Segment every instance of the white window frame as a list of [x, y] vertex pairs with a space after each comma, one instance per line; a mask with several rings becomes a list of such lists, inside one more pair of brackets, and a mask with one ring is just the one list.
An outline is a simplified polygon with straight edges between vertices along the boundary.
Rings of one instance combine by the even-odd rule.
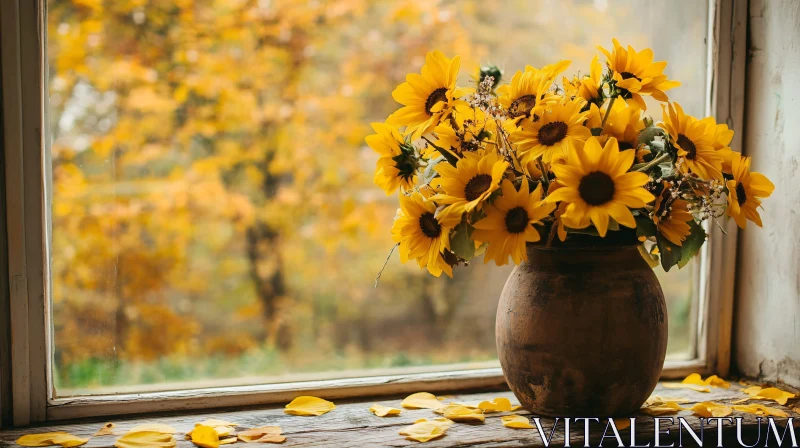
[[[52, 358], [48, 245], [51, 228], [45, 208], [50, 201], [50, 167], [47, 122], [47, 101], [46, 15], [45, 0], [0, 0], [0, 49], [2, 53], [3, 147], [5, 161], [6, 213], [9, 310], [0, 309], [0, 317], [5, 316], [10, 323], [10, 356], [4, 356], [0, 342], [0, 380], [0, 405], [4, 394], [11, 394], [13, 425], [18, 426], [47, 421], [97, 416], [241, 406], [285, 402], [300, 392], [334, 398], [406, 393], [421, 390], [435, 391], [506, 387], [500, 368], [404, 374], [330, 380], [117, 395], [53, 398], [49, 362]], [[730, 221], [725, 235], [715, 226], [708, 226], [711, 236], [700, 255], [698, 288], [695, 305], [697, 327], [692, 334], [692, 359], [685, 361], [668, 360], [663, 371], [664, 378], [677, 378], [692, 372], [725, 374], [729, 373], [737, 227]], [[737, 131], [731, 147], [741, 151], [743, 122], [747, 3], [743, 0], [709, 0], [708, 52], [706, 112]], [[2, 384], [10, 384], [9, 390], [2, 390]]]

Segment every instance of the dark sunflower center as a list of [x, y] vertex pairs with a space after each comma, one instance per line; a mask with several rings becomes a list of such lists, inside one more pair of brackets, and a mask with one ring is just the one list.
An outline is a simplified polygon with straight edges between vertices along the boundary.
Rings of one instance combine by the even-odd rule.
[[599, 171], [594, 171], [584, 176], [581, 180], [578, 188], [581, 198], [590, 205], [597, 206], [607, 203], [613, 199], [615, 191], [615, 185], [613, 179], [606, 173]]
[[447, 101], [447, 88], [442, 87], [438, 88], [431, 93], [427, 99], [425, 105], [425, 110], [428, 115], [432, 115], [433, 114], [431, 110], [438, 102], [443, 101]]
[[621, 76], [623, 80], [628, 80], [626, 79], [634, 78], [638, 80], [639, 82], [642, 79], [629, 72], [621, 72], [620, 75]]
[[512, 102], [509, 108], [509, 116], [512, 118], [523, 116], [528, 116], [531, 110], [536, 104], [536, 95], [525, 95], [518, 98]]
[[524, 232], [528, 224], [529, 218], [526, 210], [521, 207], [515, 207], [507, 212], [505, 219], [506, 230], [510, 233], [520, 233]]
[[619, 142], [619, 147], [620, 151], [634, 148], [634, 145], [628, 142], [620, 141]]
[[566, 137], [568, 130], [568, 124], [558, 121], [545, 124], [538, 130], [538, 139], [541, 144], [548, 146], [554, 145], [562, 140]]
[[465, 186], [465, 197], [468, 201], [472, 201], [478, 198], [491, 187], [492, 177], [487, 174], [479, 174], [471, 179]]
[[440, 225], [434, 216], [434, 214], [430, 212], [425, 212], [420, 216], [419, 220], [419, 224], [422, 231], [427, 237], [432, 238], [436, 238], [440, 236], [441, 232], [441, 227]]
[[697, 152], [695, 144], [687, 137], [683, 134], [679, 134], [677, 139], [677, 143], [683, 150], [687, 152], [686, 158], [690, 160], [695, 160]]
[[747, 198], [746, 192], [745, 188], [742, 183], [738, 183], [736, 187], [737, 201], [740, 206], [741, 206], [746, 202]]

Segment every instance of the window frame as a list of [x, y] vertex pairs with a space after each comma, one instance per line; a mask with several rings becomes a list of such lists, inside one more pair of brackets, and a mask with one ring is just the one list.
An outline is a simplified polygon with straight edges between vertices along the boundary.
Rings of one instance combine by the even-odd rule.
[[[0, 3], [0, 54], [2, 58], [2, 156], [5, 163], [4, 198], [0, 198], [0, 231], [0, 239], [1, 257], [7, 254], [7, 270], [0, 259], [0, 308], [0, 325], [6, 318], [10, 334], [0, 334], [0, 424], [19, 426], [48, 421], [98, 416], [243, 406], [287, 402], [299, 392], [340, 399], [361, 396], [400, 394], [421, 390], [436, 391], [506, 387], [500, 367], [464, 370], [386, 375], [343, 379], [114, 395], [52, 398], [54, 390], [49, 365], [52, 355], [48, 245], [51, 226], [45, 207], [51, 200], [48, 119], [47, 112], [46, 0], [5, 0]], [[725, 374], [729, 373], [737, 226], [731, 221], [724, 225], [727, 236], [716, 226], [707, 226], [710, 238], [699, 256], [697, 293], [692, 307], [696, 325], [691, 338], [692, 360], [666, 360], [662, 378], [677, 378], [692, 372]], [[706, 112], [737, 131], [731, 146], [741, 151], [744, 110], [744, 88], [747, 15], [747, 2], [743, 0], [708, 0]]]

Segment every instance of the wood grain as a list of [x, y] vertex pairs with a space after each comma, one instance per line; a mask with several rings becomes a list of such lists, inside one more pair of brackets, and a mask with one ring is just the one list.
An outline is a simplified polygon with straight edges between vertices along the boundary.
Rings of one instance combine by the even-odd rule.
[[[382, 418], [373, 415], [368, 409], [374, 402], [398, 408], [402, 397], [336, 403], [338, 408], [325, 415], [316, 417], [285, 416], [282, 408], [264, 408], [196, 414], [150, 416], [112, 420], [117, 424], [119, 434], [142, 422], [156, 422], [170, 424], [181, 432], [175, 436], [179, 447], [186, 448], [195, 446], [184, 439], [184, 433], [192, 428], [195, 423], [209, 417], [216, 417], [238, 423], [244, 428], [268, 425], [280, 425], [287, 440], [283, 447], [340, 447], [344, 446], [399, 447], [419, 445], [397, 434], [400, 429], [418, 419], [437, 417], [431, 410], [403, 410], [399, 416]], [[510, 413], [488, 414], [484, 424], [454, 424], [443, 438], [425, 443], [425, 447], [500, 447], [545, 446], [535, 429], [512, 429], [502, 426], [500, 416]], [[105, 420], [94, 420], [54, 426], [16, 429], [0, 432], [0, 447], [15, 446], [14, 441], [23, 434], [53, 431], [65, 431], [88, 438], [102, 426]], [[710, 393], [702, 393], [685, 390], [666, 389], [659, 385], [654, 393], [658, 395], [679, 396], [696, 402], [711, 401], [726, 403], [742, 398], [741, 387], [735, 384], [729, 390], [712, 388]], [[636, 414], [636, 443], [642, 446], [653, 439], [653, 417]], [[503, 396], [517, 402], [511, 391], [464, 394], [450, 397], [444, 401], [476, 401]], [[755, 439], [756, 416], [736, 412], [733, 417], [744, 417], [745, 443], [752, 444]], [[112, 447], [117, 436], [92, 437], [85, 448]], [[598, 446], [605, 424], [592, 423], [590, 446]], [[735, 426], [725, 426], [723, 432], [724, 446], [736, 446]], [[583, 437], [573, 424], [571, 446], [583, 446]], [[691, 411], [681, 411], [678, 416], [685, 417], [695, 428], [699, 427], [699, 418], [692, 416]], [[551, 446], [562, 446], [564, 442], [563, 432], [557, 431]], [[706, 433], [705, 440], [711, 446], [716, 446], [716, 430]], [[542, 418], [543, 427], [548, 435], [554, 419]], [[666, 426], [673, 429], [669, 437], [662, 438], [662, 443], [678, 440], [673, 426]], [[773, 402], [768, 405], [780, 408], [796, 417], [795, 427], [799, 423], [797, 414]], [[621, 435], [626, 444], [630, 441], [630, 430], [622, 430]], [[606, 439], [605, 446], [617, 446], [613, 439]], [[524, 410], [515, 413], [532, 417]], [[778, 419], [779, 425], [785, 425], [786, 419]], [[684, 433], [684, 446], [690, 446]], [[251, 446], [241, 442], [233, 446]], [[762, 442], [757, 446], [764, 446], [762, 426]]]

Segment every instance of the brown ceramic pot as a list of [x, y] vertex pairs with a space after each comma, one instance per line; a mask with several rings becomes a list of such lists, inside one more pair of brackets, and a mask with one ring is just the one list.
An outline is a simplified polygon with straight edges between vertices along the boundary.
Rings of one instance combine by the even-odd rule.
[[581, 243], [547, 248], [540, 245], [527, 245], [528, 261], [515, 268], [508, 279], [502, 292], [496, 318], [496, 339], [499, 358], [508, 384], [522, 405], [532, 413], [550, 416], [582, 416], [605, 417], [626, 416], [639, 409], [655, 388], [664, 363], [667, 341], [667, 312], [662, 290], [655, 274], [641, 257], [635, 245], [605, 242], [600, 245], [585, 241]]

